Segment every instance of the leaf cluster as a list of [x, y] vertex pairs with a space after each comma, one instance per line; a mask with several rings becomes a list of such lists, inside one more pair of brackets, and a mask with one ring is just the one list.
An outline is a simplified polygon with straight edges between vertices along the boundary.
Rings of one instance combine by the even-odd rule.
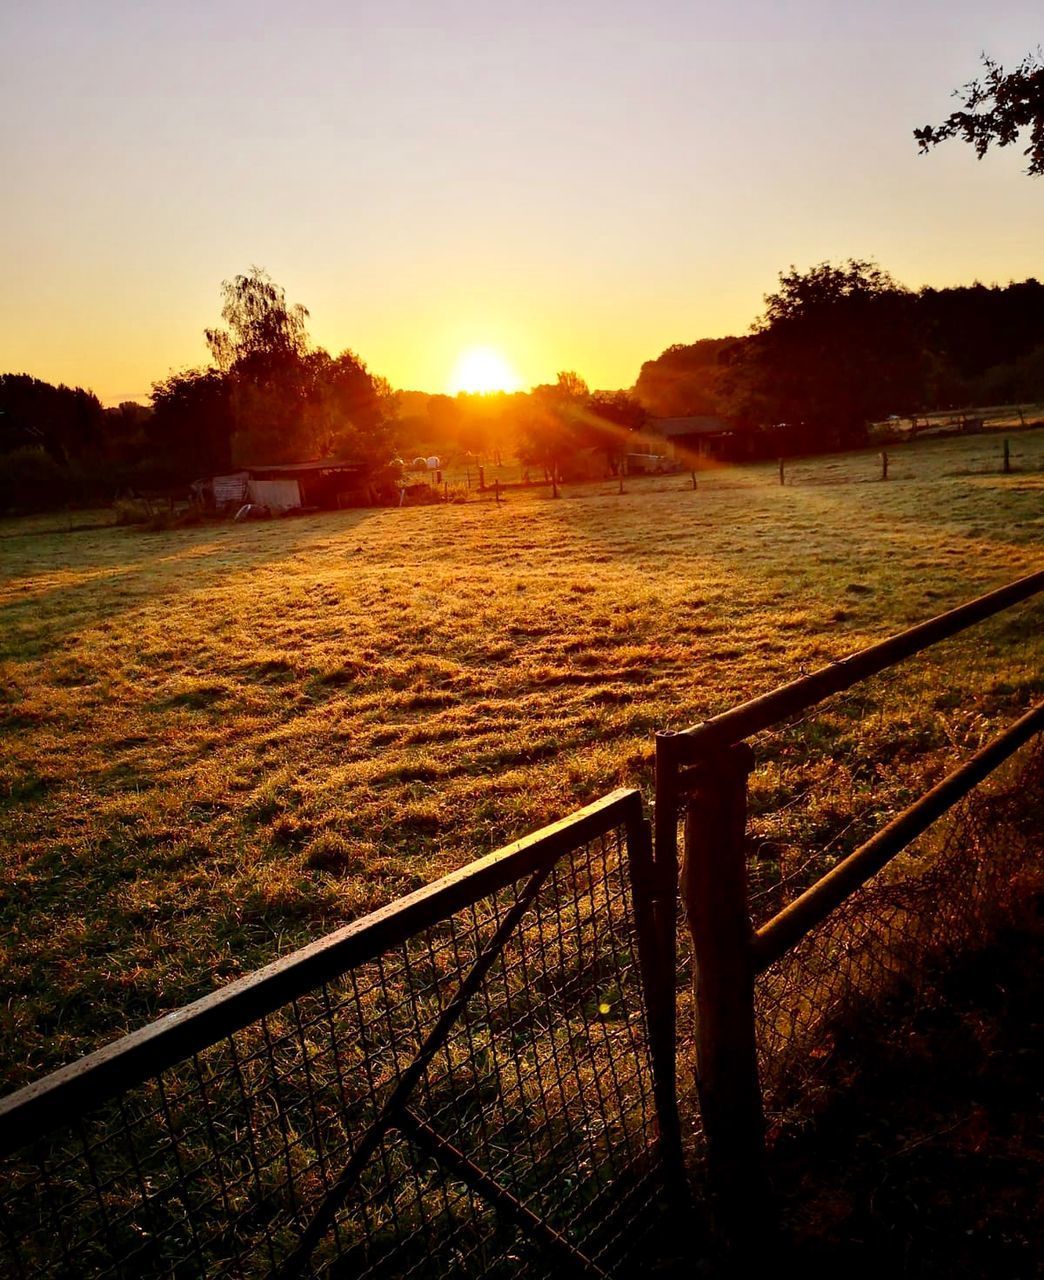
[[1028, 158], [1027, 175], [1044, 175], [1044, 56], [1039, 48], [1035, 54], [1027, 55], [1013, 70], [1008, 71], [984, 54], [983, 59], [985, 74], [956, 91], [954, 96], [963, 98], [963, 105], [938, 125], [927, 125], [913, 131], [922, 153], [953, 137], [959, 137], [972, 146], [981, 160], [991, 146], [1006, 147], [1014, 144], [1027, 132], [1030, 144], [1023, 151]]

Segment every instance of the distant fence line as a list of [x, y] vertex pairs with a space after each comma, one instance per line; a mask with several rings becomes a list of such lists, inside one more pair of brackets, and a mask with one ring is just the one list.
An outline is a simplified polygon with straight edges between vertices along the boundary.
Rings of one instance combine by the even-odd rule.
[[[715, 480], [714, 488], [750, 488], [771, 485], [844, 485], [912, 478], [905, 470], [896, 475], [891, 464], [905, 461], [903, 454], [906, 446], [921, 440], [948, 438], [946, 433], [922, 434], [906, 439], [885, 439], [859, 450], [847, 450], [842, 453], [803, 454], [742, 460], [703, 455], [686, 460], [671, 460], [660, 469], [622, 467], [618, 474], [564, 478], [532, 477], [530, 468], [518, 467], [519, 479], [506, 478], [503, 466], [494, 478], [488, 479], [482, 466], [477, 468], [473, 487], [470, 468], [465, 479], [468, 494], [473, 488], [479, 499], [499, 503], [512, 492], [548, 489], [555, 498], [588, 486], [618, 484], [622, 493], [628, 480], [662, 481], [673, 477], [695, 490]], [[969, 461], [982, 465], [957, 467], [950, 475], [1010, 474], [1020, 471], [1020, 452], [1009, 437], [1044, 425], [1036, 422], [1024, 428], [1013, 427], [1002, 437], [998, 431], [993, 439], [981, 432], [952, 432], [990, 446]], [[828, 473], [843, 458], [848, 469], [853, 470], [853, 454], [860, 456], [862, 464], [859, 474], [836, 476]], [[757, 480], [746, 474], [756, 467], [763, 471]], [[446, 485], [445, 501], [458, 500]]]
[[[516, 842], [0, 1100], [0, 1255], [14, 1276], [83, 1276], [628, 1276], [647, 1271], [651, 1261], [699, 1257], [721, 1242], [742, 1256], [772, 1220], [764, 1163], [765, 1113], [799, 1097], [831, 1020], [940, 947], [964, 945], [999, 904], [1027, 855], [1022, 839], [1026, 798], [1044, 791], [1044, 702], [1034, 707], [840, 862], [807, 884], [787, 882], [786, 902], [765, 920], [750, 890], [748, 780], [755, 756], [747, 741], [943, 640], [1034, 597], [1044, 588], [1044, 572], [1031, 575], [680, 733], [656, 735], [655, 842], [638, 791], [619, 790], [546, 829]], [[691, 1227], [692, 1161], [704, 1162], [716, 1240]], [[978, 804], [976, 787], [1025, 747], [1030, 751], [1009, 791]], [[957, 805], [959, 815], [942, 847], [911, 861], [898, 856]], [[692, 1045], [698, 1108], [685, 1065]]]

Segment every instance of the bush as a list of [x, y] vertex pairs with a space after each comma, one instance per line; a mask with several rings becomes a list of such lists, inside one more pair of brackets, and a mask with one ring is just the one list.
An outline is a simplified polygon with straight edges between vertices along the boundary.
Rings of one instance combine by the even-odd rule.
[[154, 504], [139, 498], [125, 498], [114, 501], [115, 524], [119, 526], [139, 526], [149, 531], [162, 531], [193, 526], [203, 523], [203, 513], [198, 506], [172, 508], [164, 503]]
[[0, 463], [0, 510], [21, 513], [37, 512], [62, 506], [71, 498], [69, 472], [41, 448], [23, 447], [5, 455]]

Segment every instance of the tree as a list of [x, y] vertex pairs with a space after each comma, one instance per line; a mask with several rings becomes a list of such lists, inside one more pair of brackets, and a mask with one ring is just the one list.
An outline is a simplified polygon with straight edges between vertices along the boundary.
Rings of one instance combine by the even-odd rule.
[[53, 456], [41, 447], [25, 445], [3, 454], [0, 469], [0, 512], [13, 512], [22, 513], [52, 509], [61, 505], [74, 496], [69, 470], [58, 463]]
[[371, 374], [362, 360], [349, 349], [334, 358], [320, 347], [305, 358], [309, 376], [307, 419], [310, 452], [319, 457], [344, 457], [383, 465], [388, 462], [393, 452], [389, 429], [396, 416], [396, 397], [385, 379]]
[[766, 312], [754, 323], [752, 335], [732, 352], [728, 377], [733, 411], [750, 422], [790, 424], [790, 449], [812, 449], [857, 446], [865, 441], [869, 421], [899, 411], [918, 397], [923, 377], [924, 345], [918, 330], [915, 295], [899, 285], [875, 263], [853, 259], [837, 266], [825, 262], [802, 273], [793, 268], [780, 276], [780, 290], [766, 297]]
[[941, 124], [913, 130], [923, 154], [943, 141], [957, 136], [973, 146], [980, 160], [992, 145], [1006, 147], [1018, 141], [1024, 131], [1028, 131], [1029, 145], [1023, 152], [1029, 158], [1028, 175], [1044, 175], [1044, 58], [1038, 48], [1036, 55], [1029, 55], [1010, 72], [983, 54], [985, 75], [954, 91], [954, 96], [964, 98], [962, 109], [953, 112]]
[[43, 449], [60, 467], [100, 452], [103, 436], [104, 412], [96, 395], [80, 387], [55, 386], [26, 374], [0, 374], [0, 452], [9, 452], [23, 447]]
[[622, 457], [632, 449], [634, 434], [642, 429], [647, 419], [646, 411], [636, 397], [627, 391], [597, 391], [590, 396], [580, 424], [580, 437], [583, 442], [602, 451], [613, 474], [618, 472]]
[[169, 375], [167, 379], [154, 384], [152, 392], [153, 415], [146, 425], [147, 436], [151, 446], [182, 480], [189, 480], [200, 476], [230, 470], [232, 463], [232, 439], [235, 428], [232, 400], [232, 388], [230, 378], [215, 368], [189, 370]]
[[396, 413], [395, 398], [386, 382], [368, 371], [364, 362], [349, 349], [332, 358], [324, 349], [311, 347], [305, 323], [309, 312], [301, 305], [288, 306], [284, 290], [257, 266], [222, 285], [224, 327], [204, 331], [216, 367], [215, 375], [226, 380], [233, 427], [231, 446], [232, 461], [242, 464], [276, 463], [342, 455], [377, 463], [386, 463], [391, 451], [388, 428]]
[[732, 337], [713, 339], [703, 339], [691, 344], [675, 344], [669, 347], [657, 358], [643, 363], [634, 390], [637, 398], [651, 414], [663, 417], [718, 414], [722, 411], [724, 398], [722, 382], [723, 366], [730, 350], [740, 340]]
[[258, 464], [298, 460], [311, 456], [306, 421], [312, 375], [307, 358], [309, 343], [305, 322], [308, 312], [302, 305], [288, 306], [284, 290], [256, 265], [248, 273], [222, 283], [223, 306], [221, 314], [227, 328], [206, 329], [205, 336], [217, 369], [229, 379], [234, 430], [231, 451], [236, 462]]
[[228, 329], [205, 329], [206, 341], [217, 367], [226, 372], [256, 360], [268, 361], [304, 357], [309, 345], [305, 323], [309, 311], [299, 304], [287, 306], [284, 289], [275, 284], [263, 269], [253, 265], [248, 273], [222, 282], [221, 290], [224, 301], [221, 314]]
[[589, 390], [583, 379], [573, 371], [558, 372], [556, 383], [539, 385], [531, 391], [526, 408], [519, 414], [519, 458], [524, 464], [541, 466], [548, 477], [561, 476], [564, 464], [582, 447], [581, 432]]
[[117, 464], [133, 464], [148, 448], [148, 427], [152, 417], [151, 407], [132, 401], [123, 401], [118, 407], [104, 409], [104, 448], [106, 459]]

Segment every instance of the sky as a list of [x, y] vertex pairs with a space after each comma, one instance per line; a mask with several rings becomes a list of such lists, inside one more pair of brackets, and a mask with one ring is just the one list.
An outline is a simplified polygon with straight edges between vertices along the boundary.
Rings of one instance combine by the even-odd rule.
[[873, 258], [909, 287], [1015, 280], [1044, 273], [1044, 179], [1028, 178], [1016, 147], [980, 160], [957, 140], [919, 156], [911, 129], [941, 120], [956, 104], [950, 94], [978, 73], [980, 52], [1012, 64], [1044, 41], [1041, 0], [876, 0], [526, 0], [179, 0], [4, 0], [0, 10], [0, 280], [0, 369], [93, 388], [105, 403], [147, 398], [153, 381], [207, 360], [202, 330], [219, 321], [221, 281], [258, 264], [310, 311], [310, 335], [334, 353], [349, 347], [398, 388], [447, 391], [463, 356], [476, 347], [499, 354], [524, 387], [574, 368], [595, 388], [632, 386], [642, 363], [673, 343], [747, 331], [781, 270], [851, 257]]

